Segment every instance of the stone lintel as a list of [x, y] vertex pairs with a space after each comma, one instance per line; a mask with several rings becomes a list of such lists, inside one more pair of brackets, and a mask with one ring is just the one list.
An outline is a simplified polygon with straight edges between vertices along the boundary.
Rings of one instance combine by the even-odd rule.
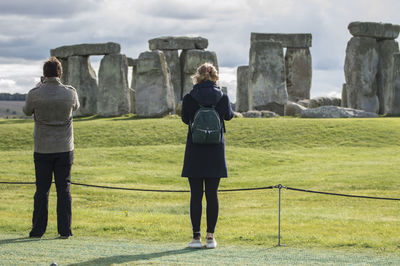
[[115, 54], [119, 54], [121, 49], [120, 44], [112, 42], [106, 43], [83, 44], [63, 46], [52, 49], [50, 51], [51, 56], [54, 56], [60, 58], [66, 58], [70, 56], [81, 56], [100, 55]]
[[312, 46], [312, 37], [311, 33], [297, 34], [292, 34], [270, 33], [256, 33], [252, 32], [251, 35], [251, 42], [264, 41], [269, 41], [280, 42], [282, 45], [282, 47], [289, 48], [307, 48]]
[[149, 49], [152, 50], [179, 50], [200, 49], [206, 49], [208, 46], [208, 40], [204, 38], [200, 37], [180, 37], [167, 36], [163, 37], [156, 38], [149, 40]]
[[349, 31], [353, 36], [360, 37], [366, 37], [375, 38], [379, 40], [384, 39], [396, 39], [399, 35], [400, 29], [400, 25], [392, 24], [388, 23], [366, 22], [360, 22], [351, 22], [348, 26]]

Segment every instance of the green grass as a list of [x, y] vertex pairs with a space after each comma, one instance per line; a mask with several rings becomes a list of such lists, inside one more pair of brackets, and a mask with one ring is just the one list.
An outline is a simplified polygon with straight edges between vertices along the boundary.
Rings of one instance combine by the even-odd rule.
[[[235, 119], [227, 123], [226, 148], [229, 178], [221, 181], [221, 188], [237, 188], [266, 186], [279, 184], [308, 189], [341, 193], [400, 198], [400, 118], [360, 119], [309, 119], [279, 118], [275, 119]], [[116, 118], [83, 118], [75, 120], [75, 163], [73, 167], [73, 182], [126, 187], [161, 189], [188, 189], [187, 179], [180, 177], [186, 138], [187, 127], [176, 116], [159, 119], [138, 119], [128, 116]], [[336, 197], [282, 190], [282, 207], [281, 242], [290, 248], [334, 248], [338, 250], [359, 250], [400, 254], [400, 202]], [[156, 193], [107, 190], [73, 186], [73, 231], [75, 235], [85, 237], [99, 236], [103, 239], [132, 239], [149, 243], [184, 243], [191, 238], [191, 226], [189, 216], [189, 193]], [[270, 247], [277, 243], [278, 219], [278, 190], [220, 193], [220, 215], [215, 235], [221, 244]], [[29, 120], [0, 120], [0, 180], [11, 181], [34, 181], [33, 148], [33, 122]], [[34, 186], [0, 185], [0, 232], [6, 234], [29, 233], [33, 204]], [[56, 235], [55, 189], [52, 188], [49, 207], [49, 223], [46, 236]], [[201, 227], [205, 231], [205, 216]]]

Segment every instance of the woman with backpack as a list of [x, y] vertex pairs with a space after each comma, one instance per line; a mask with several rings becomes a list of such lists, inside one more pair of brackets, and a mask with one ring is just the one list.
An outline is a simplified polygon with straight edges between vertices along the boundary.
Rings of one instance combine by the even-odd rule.
[[198, 67], [196, 73], [192, 77], [194, 84], [193, 89], [183, 97], [182, 110], [182, 121], [189, 125], [182, 173], [182, 177], [188, 177], [191, 195], [190, 202], [190, 215], [193, 232], [193, 238], [189, 245], [190, 248], [202, 248], [200, 228], [202, 209], [203, 187], [205, 184], [205, 192], [207, 204], [206, 212], [207, 216], [207, 225], [206, 248], [214, 248], [218, 245], [214, 237], [214, 232], [218, 217], [218, 197], [217, 195], [220, 178], [227, 177], [227, 167], [225, 157], [225, 145], [224, 134], [225, 130], [224, 121], [232, 119], [233, 113], [228, 96], [224, 94], [216, 84], [219, 78], [216, 68], [211, 63], [205, 63]]

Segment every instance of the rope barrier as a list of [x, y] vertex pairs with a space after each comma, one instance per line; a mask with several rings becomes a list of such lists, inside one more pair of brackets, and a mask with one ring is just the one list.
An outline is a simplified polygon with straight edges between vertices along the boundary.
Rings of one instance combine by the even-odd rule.
[[[302, 192], [321, 194], [328, 195], [348, 197], [361, 198], [368, 199], [387, 200], [400, 201], [400, 198], [390, 198], [370, 196], [366, 196], [346, 194], [327, 192], [318, 191], [303, 189], [284, 186], [280, 184], [279, 185], [263, 187], [248, 188], [226, 189], [221, 189], [217, 191], [222, 192], [228, 192], [247, 191], [264, 190], [276, 188], [280, 189], [284, 188], [284, 189]], [[190, 192], [190, 190], [174, 190], [152, 189], [131, 188], [94, 185], [81, 183], [71, 182], [72, 186], [73, 185], [98, 188], [120, 190], [137, 191], [146, 192], [150, 192], [185, 193]], [[0, 181], [0, 184], [19, 184], [24, 185], [31, 184], [35, 184], [35, 182], [20, 182], [4, 181]]]
[[400, 201], [400, 198], [389, 198], [381, 197], [367, 196], [353, 195], [336, 193], [326, 192], [316, 191], [303, 189], [288, 187], [283, 186], [283, 188], [290, 190], [302, 192], [313, 193], [329, 195], [338, 196], [348, 197], [361, 198], [368, 199], [387, 200]]
[[[76, 185], [81, 186], [99, 188], [107, 189], [122, 190], [134, 191], [149, 192], [173, 192], [178, 193], [185, 192], [190, 192], [190, 190], [173, 190], [151, 189], [132, 188], [116, 187], [108, 186], [94, 185], [81, 183], [71, 182], [72, 185]], [[266, 187], [249, 188], [227, 189], [223, 189], [217, 190], [220, 192], [228, 192], [245, 191], [264, 190], [268, 189], [272, 189], [276, 186], [270, 186]], [[0, 184], [20, 184], [24, 185], [29, 184], [37, 184], [34, 182], [14, 182], [0, 181]]]

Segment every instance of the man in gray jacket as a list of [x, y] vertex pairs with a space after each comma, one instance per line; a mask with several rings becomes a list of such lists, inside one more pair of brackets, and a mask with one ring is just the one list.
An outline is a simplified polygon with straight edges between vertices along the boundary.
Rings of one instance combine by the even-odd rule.
[[36, 192], [34, 198], [34, 207], [32, 223], [32, 229], [29, 236], [39, 238], [45, 233], [47, 225], [48, 215], [48, 199], [53, 173], [55, 181], [57, 193], [57, 218], [58, 232], [61, 238], [67, 238], [72, 236], [71, 227], [71, 196], [70, 192], [71, 174], [71, 168], [73, 161], [74, 140], [73, 135], [72, 112], [79, 108], [79, 102], [77, 92], [72, 86], [64, 85], [59, 81], [62, 75], [62, 67], [60, 62], [55, 57], [51, 57], [43, 64], [43, 72], [44, 80], [40, 83], [28, 93], [25, 104], [23, 108], [24, 113], [29, 116], [33, 114], [35, 123], [34, 132], [34, 157], [36, 181]]

